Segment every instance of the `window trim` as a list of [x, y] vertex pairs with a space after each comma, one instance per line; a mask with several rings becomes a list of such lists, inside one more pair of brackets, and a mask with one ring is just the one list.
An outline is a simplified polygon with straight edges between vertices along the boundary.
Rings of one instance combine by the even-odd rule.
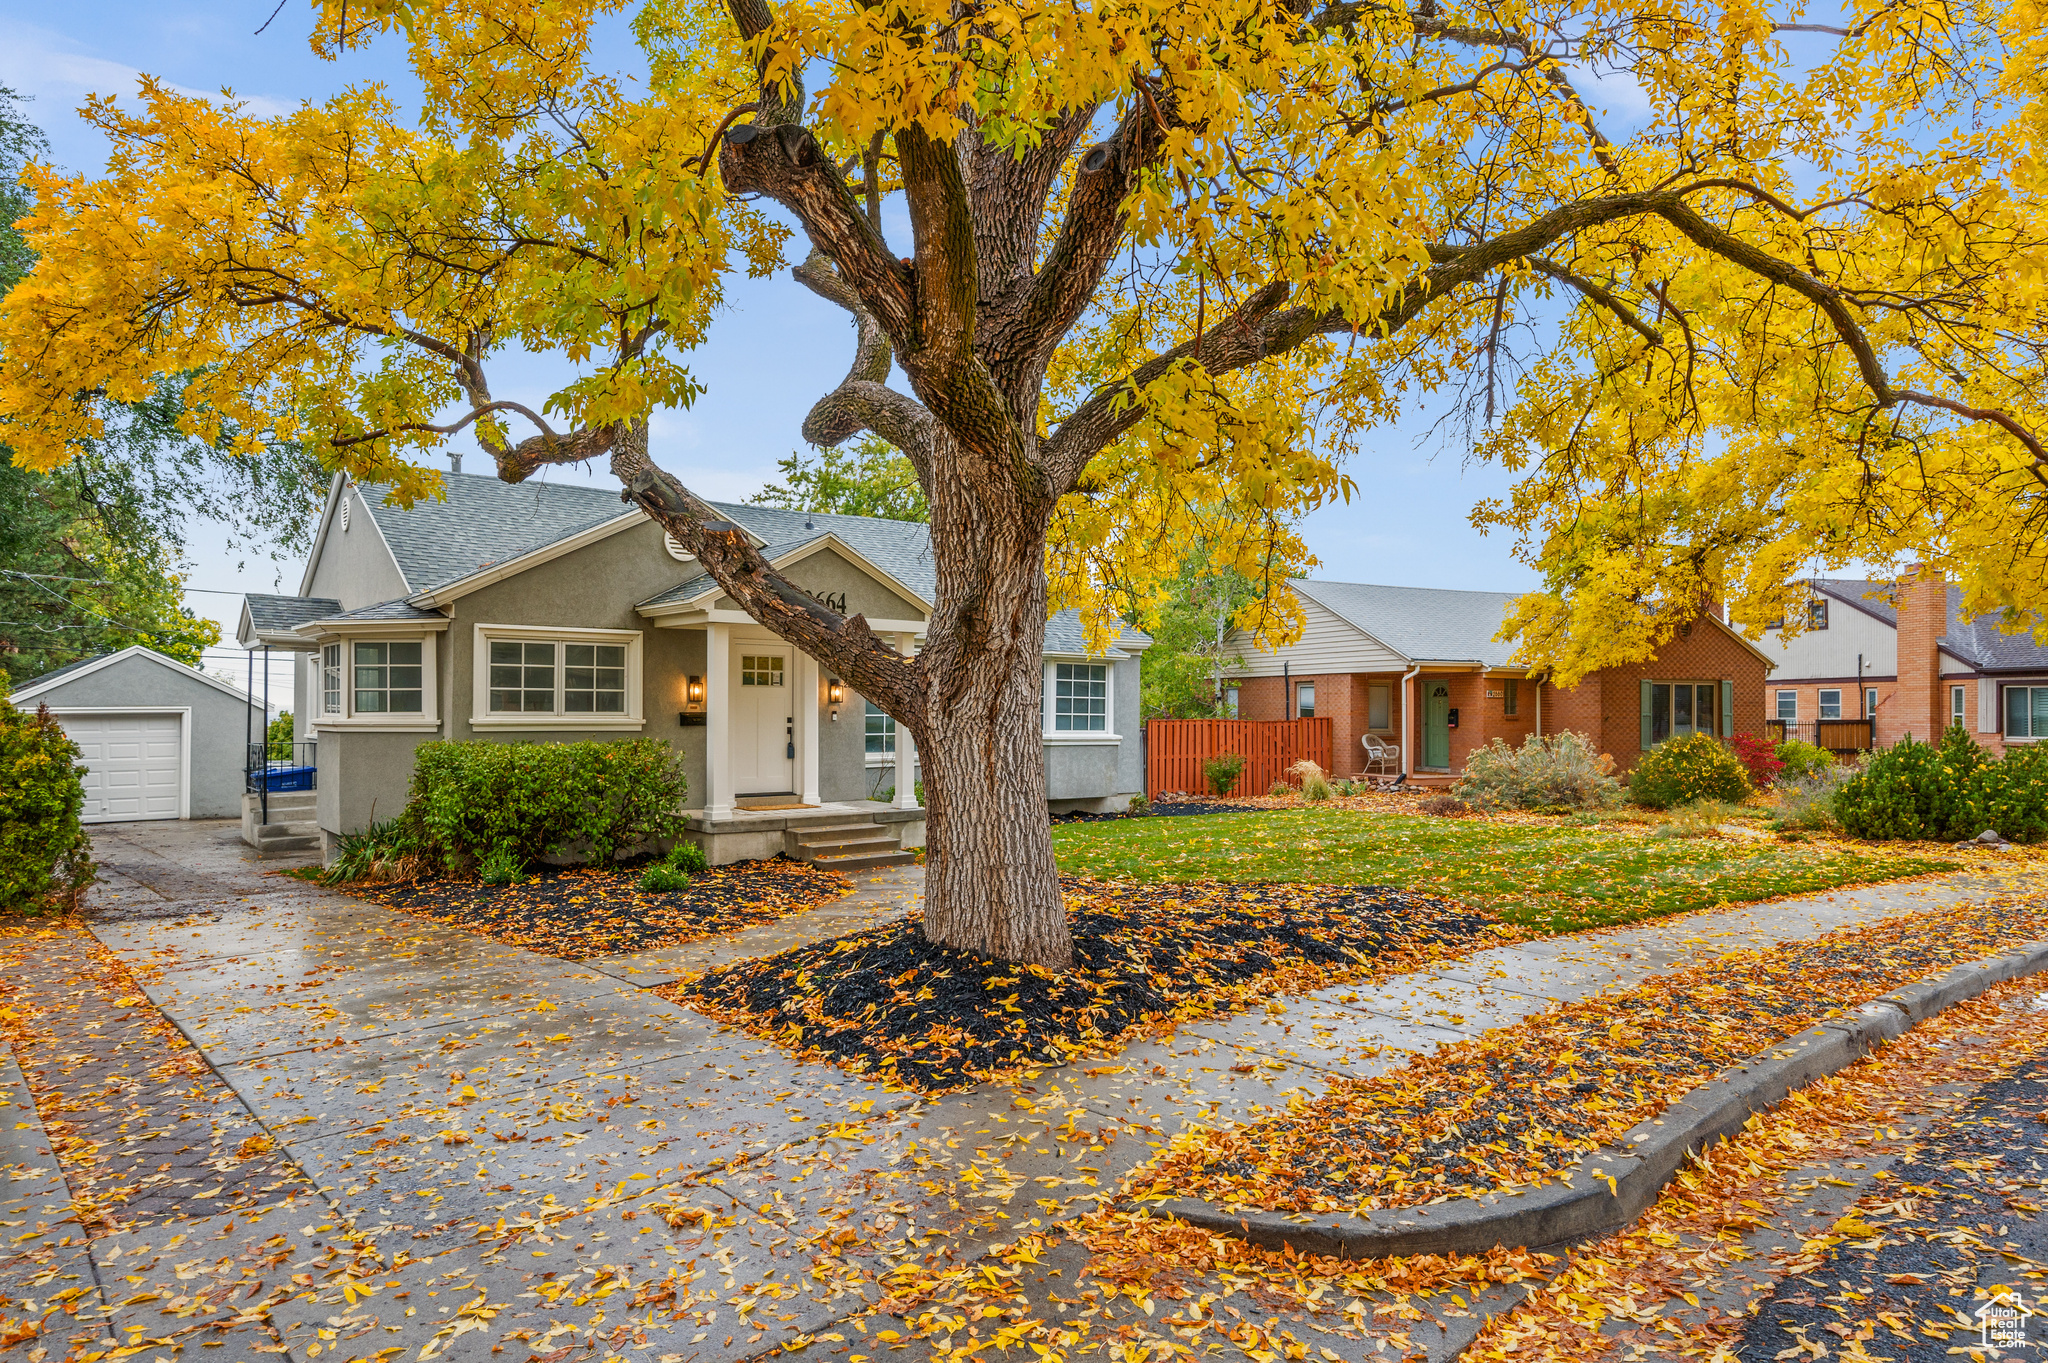
[[[1390, 734], [1394, 732], [1393, 683], [1380, 682], [1367, 684], [1367, 731], [1377, 734]], [[1373, 706], [1376, 699], [1383, 704], [1383, 723], [1378, 725], [1372, 723]]]
[[[1045, 658], [1043, 662], [1041, 730], [1043, 742], [1047, 745], [1107, 746], [1122, 743], [1115, 727], [1117, 690], [1115, 661], [1100, 657], [1067, 656]], [[1105, 695], [1105, 728], [1101, 730], [1054, 730], [1056, 666], [1060, 664], [1098, 666], [1104, 669]]]
[[[1776, 721], [1795, 723], [1799, 721], [1799, 694], [1796, 688], [1773, 688], [1773, 711], [1771, 718]], [[1788, 715], [1783, 712], [1782, 699], [1788, 696], [1792, 698], [1792, 713]]]
[[[2006, 743], [2029, 744], [2048, 741], [2048, 735], [2014, 735], [2009, 732], [2010, 712], [2009, 696], [2016, 691], [2048, 690], [2048, 679], [2028, 679], [2009, 683], [1999, 682], [1998, 689], [1999, 737]], [[2028, 705], [2031, 716], [2032, 703], [2030, 694]]]
[[[1815, 715], [1816, 721], [1829, 720], [1841, 720], [1847, 717], [1841, 713], [1842, 705], [1842, 689], [1838, 687], [1816, 689], [1816, 708]], [[1835, 696], [1834, 704], [1836, 713], [1831, 716], [1825, 713], [1827, 702], [1822, 698], [1831, 693]]]
[[[862, 696], [863, 708], [863, 752], [864, 766], [871, 769], [893, 767], [897, 759], [896, 747], [897, 731], [896, 721], [874, 705], [872, 701]], [[869, 751], [867, 747], [868, 731], [867, 724], [878, 714], [888, 726], [883, 734], [887, 745], [881, 752]]]
[[[1290, 699], [1290, 720], [1296, 720], [1315, 717], [1317, 704], [1316, 681], [1312, 678], [1293, 681], [1293, 693]], [[1308, 696], [1307, 714], [1303, 714], [1302, 697], [1305, 691]]]
[[1966, 726], [1967, 703], [1964, 685], [1952, 683], [1949, 687], [1949, 717], [1950, 727], [1959, 726]]
[[[442, 721], [439, 709], [439, 630], [400, 631], [379, 629], [321, 636], [317, 655], [321, 667], [322, 707], [313, 718], [313, 731], [328, 729], [379, 732], [428, 732], [440, 729]], [[421, 644], [422, 708], [417, 714], [381, 712], [357, 714], [353, 680], [354, 647], [358, 643], [417, 643]], [[335, 714], [324, 709], [325, 652], [328, 647], [339, 647], [342, 712]]]
[[[473, 628], [472, 671], [472, 706], [468, 722], [473, 730], [554, 730], [558, 731], [635, 730], [645, 728], [643, 670], [645, 633], [638, 630], [601, 629], [478, 623]], [[529, 712], [495, 714], [489, 710], [489, 654], [492, 641], [551, 642], [559, 647], [575, 644], [623, 644], [626, 648], [626, 708], [623, 714], [568, 713], [558, 709], [552, 714]], [[559, 651], [555, 668], [556, 705], [561, 706], [566, 666]]]

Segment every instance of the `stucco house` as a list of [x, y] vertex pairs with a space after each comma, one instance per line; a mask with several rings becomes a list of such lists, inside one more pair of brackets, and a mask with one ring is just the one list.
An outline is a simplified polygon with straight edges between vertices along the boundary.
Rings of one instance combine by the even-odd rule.
[[1885, 747], [1908, 735], [1930, 741], [1951, 725], [1961, 724], [1993, 753], [2048, 737], [2048, 647], [2035, 643], [2028, 629], [2009, 634], [1998, 616], [1968, 617], [1962, 613], [1960, 588], [1915, 570], [1900, 582], [1860, 579], [1809, 579], [1803, 630], [1788, 639], [1780, 621], [1767, 626], [1762, 645], [1776, 664], [1766, 684], [1765, 707], [1769, 720], [1790, 735], [1813, 741], [1818, 730], [1847, 728], [1840, 721], [1869, 721], [1870, 741]]
[[262, 739], [272, 712], [234, 686], [144, 646], [138, 645], [61, 666], [27, 682], [9, 698], [18, 708], [33, 709], [44, 703], [78, 747], [86, 769], [84, 823], [234, 817], [241, 811], [247, 744]]
[[[398, 812], [405, 802], [414, 748], [431, 738], [514, 742], [659, 737], [682, 752], [689, 784], [690, 832], [717, 864], [784, 851], [844, 866], [871, 864], [923, 843], [913, 746], [892, 722], [806, 655], [753, 622], [656, 523], [603, 488], [536, 482], [519, 485], [450, 472], [444, 498], [403, 509], [339, 476], [333, 484], [297, 596], [248, 596], [239, 632], [243, 646], [300, 651], [294, 717], [317, 746], [316, 824], [327, 841]], [[864, 614], [872, 628], [907, 654], [915, 650], [931, 611], [936, 581], [924, 524], [715, 503], [791, 581], [839, 611]], [[1138, 732], [1138, 655], [1150, 640], [1128, 632], [1105, 654], [1089, 655], [1077, 615], [1054, 615], [1044, 637], [1046, 798], [1054, 808], [1118, 809], [1143, 787]]]
[[1470, 753], [1497, 738], [1519, 745], [1529, 735], [1579, 730], [1623, 772], [1654, 743], [1676, 734], [1760, 732], [1764, 718], [1760, 698], [1768, 658], [1724, 621], [1710, 614], [1687, 626], [1649, 663], [1605, 669], [1570, 687], [1558, 687], [1514, 661], [1513, 646], [1496, 639], [1516, 594], [1296, 580], [1289, 582], [1305, 613], [1304, 633], [1293, 645], [1262, 651], [1241, 631], [1229, 640], [1244, 663], [1228, 679], [1225, 701], [1244, 720], [1331, 717], [1336, 775], [1362, 774], [1366, 735], [1397, 749], [1399, 773], [1415, 784], [1447, 784], [1460, 774]]

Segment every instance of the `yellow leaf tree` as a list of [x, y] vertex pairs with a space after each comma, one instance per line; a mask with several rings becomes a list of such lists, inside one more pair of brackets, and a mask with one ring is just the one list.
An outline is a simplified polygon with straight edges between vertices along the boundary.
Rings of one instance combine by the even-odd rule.
[[[1285, 528], [1297, 512], [1348, 489], [1337, 462], [1416, 394], [1452, 384], [1484, 415], [1479, 450], [1524, 472], [1515, 496], [1476, 515], [1517, 531], [1550, 580], [1518, 617], [1532, 658], [1563, 676], [1649, 648], [1711, 592], [1761, 620], [1797, 564], [1833, 556], [1930, 556], [1964, 571], [1975, 600], [2022, 601], [2039, 588], [2042, 108], [2039, 6], [1855, 0], [1833, 28], [1737, 0], [1466, 3], [1365, 0], [890, 0], [728, 0], [332, 0], [315, 8], [314, 44], [342, 60], [359, 44], [402, 41], [426, 94], [416, 119], [367, 89], [268, 120], [149, 84], [137, 109], [89, 108], [118, 151], [104, 179], [39, 176], [29, 234], [42, 261], [0, 313], [0, 419], [29, 463], [52, 466], [96, 431], [95, 393], [132, 401], [169, 374], [195, 371], [190, 420], [258, 429], [271, 411], [351, 473], [411, 498], [436, 489], [411, 458], [472, 423], [508, 481], [555, 463], [605, 458], [631, 501], [673, 533], [753, 618], [844, 676], [916, 739], [930, 814], [925, 934], [942, 944], [1057, 967], [1072, 956], [1043, 808], [1040, 645], [1048, 609], [1169, 575], [1190, 542], [1247, 577], [1300, 550]], [[647, 413], [695, 396], [686, 362], [731, 275], [793, 261], [794, 277], [848, 314], [854, 345], [846, 378], [810, 408], [804, 434], [827, 447], [873, 432], [909, 457], [929, 499], [938, 594], [924, 652], [910, 660], [786, 582], [648, 449]], [[498, 396], [486, 380], [493, 356], [525, 347], [566, 355], [580, 377], [549, 395]], [[1581, 93], [1589, 76], [1625, 82], [1644, 112], [1612, 128]], [[599, 70], [593, 34], [630, 23], [642, 70]], [[888, 240], [882, 206], [900, 198], [909, 235]]]

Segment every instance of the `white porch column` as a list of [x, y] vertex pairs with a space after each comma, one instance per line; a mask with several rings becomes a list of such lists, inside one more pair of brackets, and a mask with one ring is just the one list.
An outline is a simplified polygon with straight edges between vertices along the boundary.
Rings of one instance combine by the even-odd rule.
[[[896, 730], [895, 755], [895, 786], [894, 807], [900, 809], [918, 809], [915, 780], [916, 764], [916, 749], [914, 740], [907, 728], [899, 724]], [[914, 654], [914, 634], [898, 634], [897, 639], [899, 650], [906, 657]]]
[[719, 622], [707, 625], [706, 664], [706, 817], [715, 820], [729, 818], [733, 807], [733, 770], [730, 751], [731, 691], [731, 626]]
[[796, 736], [800, 754], [799, 797], [801, 803], [811, 805], [820, 804], [819, 712], [823, 699], [818, 661], [798, 648], [794, 653], [797, 658], [795, 704]]

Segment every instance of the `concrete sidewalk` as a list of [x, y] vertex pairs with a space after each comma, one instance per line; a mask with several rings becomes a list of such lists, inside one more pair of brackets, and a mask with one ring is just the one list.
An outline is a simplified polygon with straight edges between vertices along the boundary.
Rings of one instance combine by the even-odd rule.
[[[899, 1263], [957, 1263], [1019, 1229], [1092, 1210], [1122, 1176], [1189, 1123], [1243, 1122], [1270, 1106], [1317, 1095], [1338, 1075], [1379, 1074], [1425, 1048], [1737, 947], [1795, 939], [1997, 889], [1988, 879], [1874, 887], [1531, 943], [1368, 987], [1339, 987], [1142, 1042], [1119, 1056], [928, 1101], [883, 1089], [658, 999], [645, 988], [726, 959], [765, 954], [891, 918], [916, 905], [917, 868], [885, 873], [824, 909], [687, 947], [579, 964], [536, 955], [230, 861], [201, 828], [187, 836], [124, 834], [111, 920], [94, 927], [332, 1208], [325, 1222], [294, 1213], [290, 1253], [308, 1260], [332, 1249], [328, 1226], [349, 1224], [411, 1260], [352, 1303], [331, 1291], [272, 1311], [294, 1357], [315, 1339], [352, 1357], [439, 1343], [438, 1357], [480, 1356], [520, 1329], [537, 1354], [604, 1336], [635, 1316], [623, 1303], [672, 1290], [691, 1318], [659, 1326], [661, 1349], [691, 1361], [749, 1357], [873, 1303], [877, 1277]], [[245, 1245], [277, 1232], [267, 1223], [211, 1232]]]

